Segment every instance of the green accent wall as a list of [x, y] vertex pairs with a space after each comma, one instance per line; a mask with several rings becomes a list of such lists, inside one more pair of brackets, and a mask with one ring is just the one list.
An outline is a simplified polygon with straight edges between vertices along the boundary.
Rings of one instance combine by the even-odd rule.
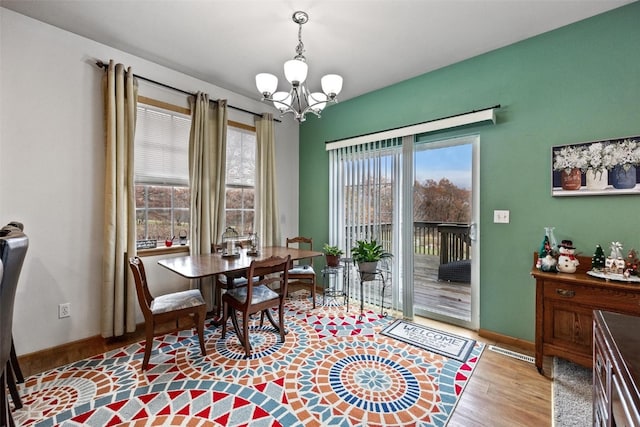
[[[328, 238], [328, 158], [324, 142], [421, 122], [500, 104], [495, 125], [481, 125], [448, 132], [447, 135], [478, 133], [480, 137], [480, 328], [533, 342], [535, 327], [535, 282], [530, 276], [533, 252], [538, 250], [546, 226], [555, 226], [556, 239], [572, 239], [580, 254], [591, 255], [598, 243], [606, 249], [611, 241], [622, 241], [625, 252], [631, 248], [640, 249], [640, 196], [551, 197], [551, 146], [628, 136], [640, 134], [640, 1], [623, 7], [329, 107], [320, 119], [311, 116], [300, 128], [300, 234], [311, 236], [318, 249]], [[494, 208], [511, 210], [509, 225], [492, 223]]]

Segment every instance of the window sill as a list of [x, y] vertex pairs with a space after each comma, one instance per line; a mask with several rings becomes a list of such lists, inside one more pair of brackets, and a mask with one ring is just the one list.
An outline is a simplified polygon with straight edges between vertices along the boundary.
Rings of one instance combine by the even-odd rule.
[[142, 258], [143, 257], [155, 256], [159, 255], [172, 254], [184, 253], [189, 254], [189, 245], [179, 245], [177, 246], [168, 247], [164, 246], [155, 248], [147, 249], [141, 249], [137, 251], [138, 256]]

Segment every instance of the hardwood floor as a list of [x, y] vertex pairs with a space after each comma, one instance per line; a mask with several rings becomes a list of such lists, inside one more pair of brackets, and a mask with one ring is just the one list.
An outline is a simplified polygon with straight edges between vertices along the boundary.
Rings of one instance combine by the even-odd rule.
[[[540, 427], [551, 426], [551, 379], [539, 374], [533, 364], [491, 351], [487, 346], [498, 343], [490, 341], [469, 330], [423, 318], [415, 318], [416, 322], [473, 338], [487, 344], [482, 356], [456, 408], [448, 426], [453, 427], [462, 427], [489, 426], [493, 427], [532, 426]], [[140, 325], [137, 331], [119, 339], [105, 340], [99, 337], [92, 338], [72, 343], [52, 349], [19, 357], [24, 375], [28, 376], [144, 339], [144, 328]], [[502, 347], [530, 355], [533, 353], [505, 344], [498, 344]], [[175, 324], [165, 324], [162, 331], [167, 332], [175, 328]]]
[[489, 350], [489, 345], [494, 345], [533, 357], [533, 352], [510, 345], [489, 340], [470, 330], [423, 318], [415, 318], [414, 322], [423, 324], [475, 339], [486, 344], [483, 354], [449, 422], [448, 427], [472, 427], [481, 426], [502, 427], [525, 426], [545, 427], [552, 425], [551, 406], [552, 380], [544, 375], [539, 374], [533, 363], [520, 360]]

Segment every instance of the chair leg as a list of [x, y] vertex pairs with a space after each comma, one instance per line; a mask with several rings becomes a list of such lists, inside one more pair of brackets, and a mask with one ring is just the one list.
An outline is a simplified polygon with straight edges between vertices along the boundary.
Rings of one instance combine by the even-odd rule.
[[206, 355], [206, 351], [204, 341], [204, 323], [206, 315], [206, 306], [199, 311], [194, 314], [194, 319], [196, 323], [196, 327], [202, 356], [205, 357]]
[[247, 359], [251, 356], [251, 349], [249, 337], [249, 316], [248, 312], [243, 312], [243, 326], [244, 342], [244, 346]]
[[145, 349], [143, 361], [142, 366], [142, 371], [146, 371], [149, 362], [153, 344], [154, 326], [152, 322], [146, 322], [146, 334]]
[[15, 425], [7, 399], [6, 391], [7, 383], [6, 377], [6, 373], [4, 370], [0, 378], [0, 426], [5, 427], [3, 426], [15, 427]]
[[312, 303], [312, 306], [314, 310], [316, 307], [316, 289], [315, 282], [314, 280], [311, 284]]
[[221, 313], [222, 307], [223, 305], [221, 300], [222, 298], [222, 289], [220, 284], [216, 283], [216, 279], [214, 277], [214, 284], [215, 298], [217, 317], [220, 318], [225, 314]]
[[228, 304], [225, 302], [223, 306], [222, 315], [222, 325], [221, 338], [224, 339], [226, 335], [226, 326], [228, 318], [228, 313], [229, 307], [228, 309]]
[[248, 337], [248, 316], [243, 312], [243, 329], [244, 333], [241, 331], [239, 326], [236, 312], [234, 308], [230, 307], [229, 312], [231, 316], [232, 323], [238, 340], [240, 342], [241, 346], [245, 348], [245, 352], [249, 342]]
[[23, 406], [17, 387], [16, 380], [14, 376], [14, 371], [11, 365], [11, 361], [9, 360], [6, 365], [5, 370], [6, 380], [15, 409], [21, 409]]
[[12, 339], [11, 346], [10, 359], [11, 365], [16, 378], [16, 382], [19, 383], [24, 383], [24, 377], [20, 367], [18, 359], [16, 353], [13, 338]]

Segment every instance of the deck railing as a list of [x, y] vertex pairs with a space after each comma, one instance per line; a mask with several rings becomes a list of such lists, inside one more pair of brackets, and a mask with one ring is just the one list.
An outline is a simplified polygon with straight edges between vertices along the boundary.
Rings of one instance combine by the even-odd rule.
[[[458, 260], [470, 258], [470, 249], [469, 224], [433, 222], [424, 221], [413, 223], [414, 254], [439, 256], [442, 264]], [[392, 233], [392, 224], [382, 224], [379, 229], [379, 236], [376, 237], [387, 251], [391, 251]], [[358, 226], [347, 228], [347, 235], [355, 236], [362, 235], [362, 231], [366, 227]]]

